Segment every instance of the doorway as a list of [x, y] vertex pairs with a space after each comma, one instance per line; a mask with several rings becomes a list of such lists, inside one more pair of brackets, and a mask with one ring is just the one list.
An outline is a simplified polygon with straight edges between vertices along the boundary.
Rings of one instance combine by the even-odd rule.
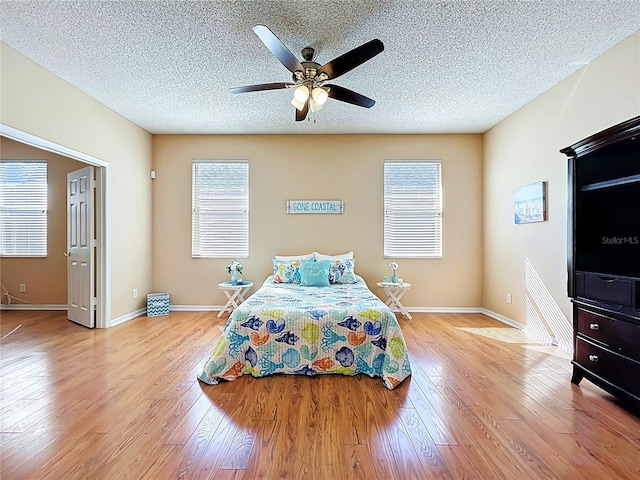
[[79, 161], [95, 167], [96, 181], [95, 229], [96, 233], [96, 310], [95, 327], [100, 328], [105, 328], [109, 326], [111, 315], [111, 299], [110, 286], [111, 282], [110, 239], [110, 222], [111, 200], [110, 196], [111, 168], [108, 162], [42, 138], [0, 123], [0, 135], [15, 141], [25, 144]]

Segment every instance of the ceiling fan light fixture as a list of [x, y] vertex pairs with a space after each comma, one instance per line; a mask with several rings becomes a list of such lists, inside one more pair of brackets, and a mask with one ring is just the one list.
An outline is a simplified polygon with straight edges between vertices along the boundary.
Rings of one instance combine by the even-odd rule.
[[316, 112], [320, 110], [323, 106], [323, 105], [318, 102], [317, 102], [313, 97], [309, 99], [309, 107], [311, 112]]
[[301, 85], [295, 89], [294, 93], [294, 97], [298, 102], [303, 103], [309, 98], [309, 91], [308, 87], [304, 85]]
[[241, 93], [267, 90], [290, 89], [294, 90], [291, 103], [296, 109], [295, 122], [306, 120], [309, 110], [314, 111], [320, 110], [327, 100], [329, 96], [334, 100], [343, 102], [370, 109], [374, 105], [375, 101], [358, 93], [343, 87], [328, 84], [324, 87], [324, 82], [341, 76], [373, 58], [384, 50], [384, 44], [378, 39], [374, 39], [357, 47], [322, 65], [315, 61], [315, 50], [311, 47], [307, 47], [302, 50], [302, 62], [296, 58], [269, 28], [263, 25], [256, 25], [252, 28], [267, 48], [288, 71], [292, 73], [292, 82], [276, 82], [238, 87], [230, 89], [230, 93]]
[[295, 96], [294, 97], [291, 101], [291, 103], [297, 110], [302, 111], [304, 108], [306, 102], [302, 101], [302, 102], [297, 100]]
[[326, 90], [325, 89], [320, 87], [317, 87], [313, 89], [312, 94], [312, 99], [320, 106], [324, 105], [326, 102], [328, 98], [328, 94]]

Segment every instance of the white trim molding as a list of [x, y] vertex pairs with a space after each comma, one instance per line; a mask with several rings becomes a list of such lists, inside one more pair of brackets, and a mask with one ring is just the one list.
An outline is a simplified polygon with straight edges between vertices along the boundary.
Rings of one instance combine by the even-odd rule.
[[223, 308], [222, 305], [170, 305], [170, 311], [219, 311]]
[[114, 319], [110, 320], [108, 327], [112, 327], [126, 322], [145, 314], [146, 314], [146, 307], [129, 313]]
[[481, 308], [477, 307], [407, 307], [407, 310], [412, 313], [483, 313]]
[[37, 148], [55, 153], [59, 155], [71, 158], [91, 165], [103, 167], [110, 164], [96, 157], [75, 150], [34, 135], [7, 125], [0, 123], [0, 135], [4, 136], [11, 139]]
[[4, 304], [0, 306], [0, 310], [10, 310], [33, 311], [67, 311], [67, 305], [65, 304], [62, 305], [58, 304], [12, 304], [6, 305]]
[[480, 307], [479, 312], [484, 314], [501, 322], [511, 326], [520, 330], [525, 330], [523, 329], [527, 326], [523, 324], [507, 317], [497, 313]]
[[[526, 325], [494, 312], [486, 309], [481, 309], [482, 313], [506, 324], [523, 331], [534, 338], [537, 336], [531, 334], [531, 332], [525, 331], [527, 326]], [[549, 335], [550, 344], [555, 346], [559, 346], [559, 342], [555, 336]], [[543, 341], [541, 344], [548, 345], [548, 341]], [[540, 339], [537, 340], [540, 341]]]
[[[524, 330], [526, 325], [487, 309], [480, 307], [412, 307], [407, 310], [412, 313], [450, 313], [473, 314], [483, 314], [519, 330]], [[204, 312], [210, 311], [214, 312], [219, 311], [223, 308], [222, 305], [178, 305], [172, 304], [169, 311]], [[146, 308], [142, 308], [135, 311], [112, 320], [108, 326], [113, 326], [121, 324], [140, 316], [146, 314]], [[61, 308], [38, 308], [44, 310], [65, 310], [67, 305], [57, 305]], [[36, 308], [13, 308], [16, 309], [28, 310], [30, 309], [35, 310]], [[25, 305], [19, 307], [33, 307], [33, 305]], [[6, 305], [1, 309], [7, 309]], [[46, 307], [57, 307], [54, 305]]]
[[[96, 312], [96, 328], [105, 328], [112, 324], [111, 317], [111, 170], [110, 163], [90, 155], [64, 146], [10, 126], [0, 123], [0, 136], [28, 145], [98, 167], [96, 173], [97, 186], [96, 193], [96, 227], [98, 247], [96, 253], [96, 287], [97, 291]], [[65, 304], [64, 309], [68, 309]]]

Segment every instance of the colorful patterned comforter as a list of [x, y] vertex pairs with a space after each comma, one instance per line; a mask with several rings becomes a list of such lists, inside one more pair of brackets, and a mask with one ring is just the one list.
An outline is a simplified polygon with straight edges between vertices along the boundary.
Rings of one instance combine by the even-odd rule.
[[266, 279], [261, 288], [236, 309], [230, 316], [210, 358], [198, 378], [208, 384], [217, 384], [221, 379], [230, 381], [247, 374], [258, 377], [279, 373], [308, 375], [329, 374], [355, 375], [361, 373], [374, 377], [381, 377], [385, 386], [391, 390], [411, 374], [411, 369], [405, 341], [396, 317], [390, 309], [370, 291], [362, 278], [357, 276], [357, 284], [335, 284], [328, 287], [309, 287], [296, 284], [274, 283], [271, 276]]

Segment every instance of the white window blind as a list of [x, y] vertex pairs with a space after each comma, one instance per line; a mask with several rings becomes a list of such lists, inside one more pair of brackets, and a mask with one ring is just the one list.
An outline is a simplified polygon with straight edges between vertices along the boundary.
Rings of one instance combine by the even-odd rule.
[[431, 160], [407, 161], [401, 160], [385, 160], [384, 167], [384, 257], [426, 258], [442, 256], [442, 213], [441, 190], [441, 160]]
[[192, 166], [192, 257], [238, 258], [248, 257], [249, 251], [249, 165], [247, 160], [226, 161], [194, 160]]
[[48, 206], [47, 163], [43, 160], [23, 161], [5, 160], [0, 163], [0, 255], [7, 257], [47, 257], [47, 214]]

